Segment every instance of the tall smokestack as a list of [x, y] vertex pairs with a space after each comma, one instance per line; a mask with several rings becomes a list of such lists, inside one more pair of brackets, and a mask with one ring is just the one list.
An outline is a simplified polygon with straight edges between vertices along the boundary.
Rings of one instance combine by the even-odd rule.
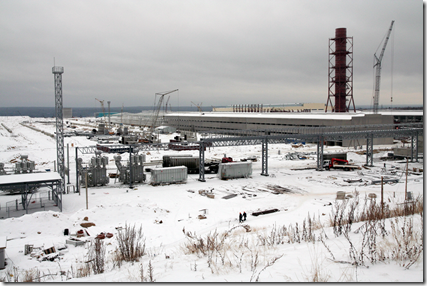
[[[335, 38], [329, 39], [329, 66], [328, 89], [328, 98], [325, 112], [327, 111], [329, 102], [333, 112], [348, 112], [351, 102], [353, 105], [354, 113], [355, 111], [353, 96], [353, 37], [347, 37], [346, 28], [337, 28], [335, 32]], [[335, 103], [333, 106], [331, 97], [335, 97]], [[346, 103], [348, 96], [349, 98], [349, 104]]]

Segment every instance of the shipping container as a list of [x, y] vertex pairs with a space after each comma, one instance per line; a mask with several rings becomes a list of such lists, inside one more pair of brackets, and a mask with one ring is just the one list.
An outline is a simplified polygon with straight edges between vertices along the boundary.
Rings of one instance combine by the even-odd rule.
[[186, 155], [188, 156], [163, 156], [163, 167], [185, 166], [186, 166], [188, 170], [188, 173], [193, 173], [195, 174], [199, 172], [200, 159], [198, 157], [194, 157], [190, 156]]
[[220, 163], [219, 165], [218, 176], [221, 180], [222, 179], [246, 178], [249, 177], [252, 173], [252, 162], [230, 162], [228, 163]]
[[194, 157], [190, 154], [176, 154], [174, 155], [164, 155], [163, 158], [163, 167], [170, 167], [172, 166], [170, 162], [170, 158], [175, 157]]
[[175, 166], [177, 167], [159, 168], [155, 168], [151, 169], [151, 182], [149, 182], [153, 185], [165, 184], [180, 183], [185, 183], [187, 180], [188, 175], [187, 174], [187, 167], [183, 166]]

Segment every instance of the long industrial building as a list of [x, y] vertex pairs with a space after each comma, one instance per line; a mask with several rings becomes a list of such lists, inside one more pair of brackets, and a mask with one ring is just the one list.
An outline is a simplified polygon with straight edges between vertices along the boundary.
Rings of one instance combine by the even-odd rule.
[[[291, 113], [287, 112], [281, 113], [250, 113], [220, 112], [170, 113], [164, 115], [164, 120], [163, 124], [177, 128], [178, 130], [202, 132], [202, 131], [237, 130], [256, 130], [277, 129], [293, 127], [297, 128], [302, 127], [326, 127], [351, 126], [360, 127], [366, 125], [390, 125], [409, 122], [423, 122], [423, 111], [395, 111], [375, 114], [358, 112], [354, 113], [333, 113], [311, 112]], [[328, 145], [349, 146], [362, 145], [366, 142], [352, 142], [348, 140], [341, 140], [343, 141], [327, 142]], [[374, 140], [374, 144], [393, 144], [393, 138], [379, 138]]]

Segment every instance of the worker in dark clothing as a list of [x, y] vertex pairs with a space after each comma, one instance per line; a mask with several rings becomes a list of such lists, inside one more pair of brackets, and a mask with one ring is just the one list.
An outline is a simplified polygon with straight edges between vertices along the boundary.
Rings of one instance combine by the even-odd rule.
[[243, 214], [243, 221], [246, 221], [246, 216], [247, 216], [245, 211]]
[[241, 212], [240, 214], [239, 212], [239, 223], [242, 222], [242, 217], [243, 217]]

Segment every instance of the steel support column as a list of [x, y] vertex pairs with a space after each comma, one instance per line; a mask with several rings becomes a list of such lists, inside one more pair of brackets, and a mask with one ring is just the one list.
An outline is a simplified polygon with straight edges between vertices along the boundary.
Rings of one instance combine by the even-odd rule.
[[78, 159], [78, 151], [79, 147], [76, 146], [75, 152], [76, 154], [75, 153], [76, 169], [76, 187], [77, 193], [81, 194], [80, 193], [80, 187], [79, 176]]
[[129, 145], [129, 188], [133, 188], [133, 171], [132, 156], [132, 152], [133, 150], [132, 145]]
[[323, 136], [319, 136], [317, 144], [317, 169], [318, 171], [322, 171], [323, 169], [323, 154], [324, 140]]
[[418, 132], [414, 132], [411, 137], [411, 162], [413, 162], [415, 157], [417, 163], [418, 161]]
[[262, 140], [261, 145], [262, 143], [262, 171], [261, 175], [264, 176], [269, 176], [268, 171], [268, 138], [266, 137]]
[[199, 144], [199, 178], [198, 180], [202, 182], [205, 182], [205, 166], [204, 168], [205, 156], [204, 152], [205, 150], [205, 145], [203, 141], [202, 140]]
[[57, 192], [59, 197], [60, 193], [60, 198], [58, 197], [58, 201], [57, 205], [62, 213], [62, 195], [65, 190], [65, 178], [64, 149], [64, 145], [63, 122], [63, 107], [62, 84], [62, 73], [64, 72], [64, 68], [55, 66], [52, 68], [52, 72], [54, 75], [55, 99], [56, 132], [57, 159], [58, 171], [61, 178], [61, 184], [57, 188]]
[[369, 133], [367, 138], [366, 161], [366, 166], [374, 167], [373, 166], [373, 141], [374, 135], [373, 133]]

